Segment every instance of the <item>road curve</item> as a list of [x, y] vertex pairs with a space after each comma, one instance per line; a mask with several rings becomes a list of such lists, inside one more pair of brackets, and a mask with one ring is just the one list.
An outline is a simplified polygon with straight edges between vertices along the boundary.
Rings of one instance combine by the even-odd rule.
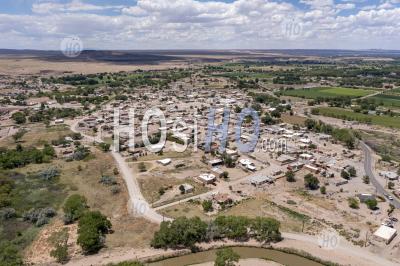
[[[156, 212], [150, 205], [143, 196], [141, 192], [140, 187], [128, 164], [122, 156], [112, 148], [111, 154], [114, 159], [121, 174], [126, 184], [128, 191], [129, 197], [128, 208], [131, 214], [135, 216], [143, 217], [155, 223], [160, 223], [163, 221], [170, 221], [171, 219], [163, 216]], [[70, 128], [73, 132], [80, 133], [87, 141], [91, 141], [95, 142], [102, 143], [103, 141], [99, 135], [95, 136], [90, 136], [85, 134], [77, 129], [77, 127], [80, 121], [74, 121]]]
[[364, 152], [364, 169], [367, 176], [369, 176], [370, 180], [370, 181], [376, 189], [376, 190], [378, 194], [387, 195], [392, 195], [394, 199], [390, 202], [398, 209], [400, 209], [400, 201], [388, 191], [382, 185], [377, 179], [377, 178], [374, 173], [374, 160], [372, 156], [373, 152], [369, 146], [363, 142], [361, 140], [360, 144]]

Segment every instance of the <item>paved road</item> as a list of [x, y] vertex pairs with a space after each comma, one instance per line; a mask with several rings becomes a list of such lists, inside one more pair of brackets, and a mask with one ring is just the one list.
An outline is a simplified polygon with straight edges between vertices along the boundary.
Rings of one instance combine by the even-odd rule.
[[[116, 153], [112, 147], [112, 151], [111, 154], [114, 159], [121, 174], [127, 186], [129, 196], [130, 200], [128, 204], [129, 209], [133, 215], [143, 217], [153, 222], [158, 223], [171, 220], [170, 218], [166, 218], [155, 211], [145, 199], [142, 194], [137, 180], [125, 159], [117, 152]], [[92, 142], [102, 143], [103, 141], [99, 135], [94, 136], [90, 136], [85, 134], [78, 130], [78, 125], [80, 121], [76, 119], [70, 127], [73, 132], [77, 132], [81, 133], [84, 138], [88, 141], [94, 141]]]
[[374, 186], [376, 189], [377, 193], [382, 195], [386, 194], [391, 195], [393, 196], [393, 200], [390, 202], [398, 209], [400, 209], [400, 201], [388, 191], [386, 190], [382, 184], [378, 181], [373, 169], [375, 164], [374, 160], [372, 156], [373, 152], [369, 146], [363, 142], [359, 142], [364, 152], [364, 167], [366, 175], [370, 176], [370, 181]]

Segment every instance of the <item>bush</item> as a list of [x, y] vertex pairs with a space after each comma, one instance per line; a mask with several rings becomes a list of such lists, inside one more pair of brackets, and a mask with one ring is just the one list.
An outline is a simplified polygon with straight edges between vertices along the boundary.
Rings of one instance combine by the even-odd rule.
[[365, 202], [369, 209], [374, 210], [378, 207], [377, 206], [378, 203], [376, 199], [367, 199]]
[[108, 152], [110, 149], [110, 147], [111, 145], [107, 143], [100, 143], [99, 145], [100, 149], [104, 152]]
[[327, 187], [323, 186], [319, 188], [321, 189], [320, 190], [321, 194], [326, 194], [326, 188]]
[[45, 180], [49, 181], [56, 177], [58, 177], [60, 174], [60, 170], [55, 167], [51, 167], [44, 170], [37, 174], [38, 177]]
[[305, 187], [310, 189], [313, 190], [317, 189], [319, 185], [319, 181], [318, 178], [311, 174], [306, 174], [308, 175], [304, 176]]
[[355, 198], [348, 198], [349, 207], [353, 209], [359, 209], [359, 203], [357, 199]]
[[68, 250], [67, 245], [66, 243], [60, 244], [62, 243], [58, 243], [56, 246], [56, 248], [50, 252], [50, 255], [55, 258], [57, 262], [63, 264], [67, 262], [68, 260]]
[[84, 252], [88, 254], [95, 253], [103, 247], [104, 243], [104, 234], [108, 233], [112, 226], [110, 221], [103, 215], [98, 211], [89, 211], [84, 213], [79, 220], [78, 228], [78, 238], [77, 242], [82, 248]]
[[221, 249], [216, 252], [216, 256], [217, 256], [215, 260], [214, 266], [234, 266], [236, 261], [237, 263], [241, 257], [235, 252], [234, 252], [232, 248], [223, 248], [225, 249]]
[[117, 183], [117, 182], [115, 178], [116, 177], [108, 176], [103, 176], [101, 177], [99, 182], [104, 185], [109, 185], [107, 186], [116, 185]]
[[12, 115], [12, 119], [18, 124], [22, 124], [26, 123], [26, 115], [24, 113], [20, 112], [17, 112]]
[[138, 164], [138, 168], [140, 172], [146, 172], [147, 171], [146, 166], [144, 163], [145, 162], [142, 162]]
[[24, 221], [28, 221], [34, 224], [38, 227], [40, 227], [48, 223], [49, 222], [49, 218], [56, 216], [56, 212], [53, 208], [49, 207], [50, 208], [36, 209], [32, 209], [27, 212], [26, 211], [23, 215], [23, 219]]
[[112, 186], [110, 190], [112, 194], [115, 194], [113, 195], [120, 193], [121, 189], [120, 189], [119, 185], [116, 185]]
[[210, 200], [204, 200], [202, 203], [203, 210], [206, 212], [210, 212], [213, 211], [212, 201]]
[[286, 180], [289, 182], [294, 182], [296, 181], [294, 172], [292, 171], [288, 171], [287, 173], [286, 171], [285, 177], [286, 175]]
[[80, 218], [87, 209], [88, 208], [86, 198], [77, 194], [76, 194], [69, 196], [65, 203], [63, 207], [64, 215], [64, 221], [66, 224], [71, 223]]
[[2, 208], [4, 209], [0, 209], [0, 221], [3, 220], [8, 220], [16, 217], [16, 213], [15, 209], [11, 208]]
[[24, 265], [18, 249], [15, 245], [10, 242], [6, 241], [1, 241], [0, 244], [0, 263], [1, 265], [10, 266], [20, 266]]

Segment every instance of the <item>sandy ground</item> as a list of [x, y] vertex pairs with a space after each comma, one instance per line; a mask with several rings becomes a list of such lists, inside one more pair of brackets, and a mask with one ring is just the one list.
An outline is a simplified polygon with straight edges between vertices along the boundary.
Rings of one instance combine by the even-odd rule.
[[153, 65], [145, 64], [129, 65], [93, 62], [52, 62], [35, 59], [10, 59], [0, 58], [0, 74], [11, 75], [29, 75], [40, 74], [44, 75], [49, 74], [76, 73], [91, 74], [105, 72], [133, 71], [138, 69], [147, 70], [159, 70], [177, 67], [181, 68], [187, 66], [184, 62], [180, 61], [175, 62], [173, 61]]

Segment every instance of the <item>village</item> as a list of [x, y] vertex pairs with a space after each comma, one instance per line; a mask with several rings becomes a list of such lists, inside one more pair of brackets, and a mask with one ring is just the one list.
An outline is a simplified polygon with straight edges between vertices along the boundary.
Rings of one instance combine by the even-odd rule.
[[[72, 110], [74, 117], [54, 118], [48, 122], [49, 126], [68, 126], [75, 134], [53, 143], [58, 157], [68, 161], [82, 142], [88, 150], [101, 145], [118, 152], [134, 174], [140, 189], [149, 206], [164, 217], [173, 218], [190, 204], [188, 215], [203, 215], [207, 220], [259, 198], [266, 199], [287, 214], [272, 214], [281, 219], [292, 210], [303, 225], [295, 229], [308, 234], [317, 235], [325, 228], [334, 228], [342, 237], [356, 245], [383, 254], [400, 243], [396, 236], [400, 226], [397, 222], [400, 218], [398, 210], [392, 205], [393, 195], [378, 193], [365, 171], [363, 150], [358, 148], [350, 149], [329, 134], [316, 132], [304, 122], [307, 118], [291, 111], [296, 108], [296, 102], [282, 101], [258, 104], [253, 95], [234, 88], [227, 78], [207, 78], [194, 75], [171, 84], [169, 88], [161, 91], [145, 86], [126, 94], [120, 94], [116, 97], [109, 97], [107, 90], [102, 90], [86, 97], [108, 97], [102, 104], [81, 104], [78, 100], [61, 103], [47, 96], [45, 92], [51, 92], [56, 85], [41, 87], [40, 92], [30, 88], [25, 105], [18, 106], [14, 100], [9, 100], [4, 106], [1, 117], [1, 138], [13, 135], [22, 129], [15, 119], [15, 114], [21, 112], [30, 114], [52, 109]], [[399, 196], [400, 187], [395, 167], [377, 161], [374, 166], [380, 183], [393, 186], [394, 196]], [[301, 123], [282, 122], [266, 124], [262, 117], [277, 111], [287, 115], [300, 117]], [[258, 129], [257, 120], [248, 115], [241, 116], [242, 110], [257, 107]], [[248, 152], [241, 152], [238, 144], [250, 145], [255, 136], [258, 144]], [[144, 142], [144, 130], [150, 143], [158, 151], [152, 151]], [[2, 91], [2, 99], [14, 99], [18, 96]], [[271, 215], [271, 210], [264, 211], [264, 206], [259, 206], [259, 212], [254, 214]], [[215, 126], [227, 123], [226, 132], [216, 130]], [[148, 111], [157, 108], [162, 112], [155, 115]], [[256, 91], [267, 95], [273, 97], [268, 91]], [[68, 91], [63, 85], [57, 90]], [[44, 96], [35, 98], [35, 93]], [[29, 125], [22, 125], [28, 131]], [[16, 95], [27, 94], [21, 91]], [[161, 135], [165, 134], [164, 144]], [[207, 144], [211, 135], [213, 140]], [[146, 117], [148, 123], [143, 125]]]

